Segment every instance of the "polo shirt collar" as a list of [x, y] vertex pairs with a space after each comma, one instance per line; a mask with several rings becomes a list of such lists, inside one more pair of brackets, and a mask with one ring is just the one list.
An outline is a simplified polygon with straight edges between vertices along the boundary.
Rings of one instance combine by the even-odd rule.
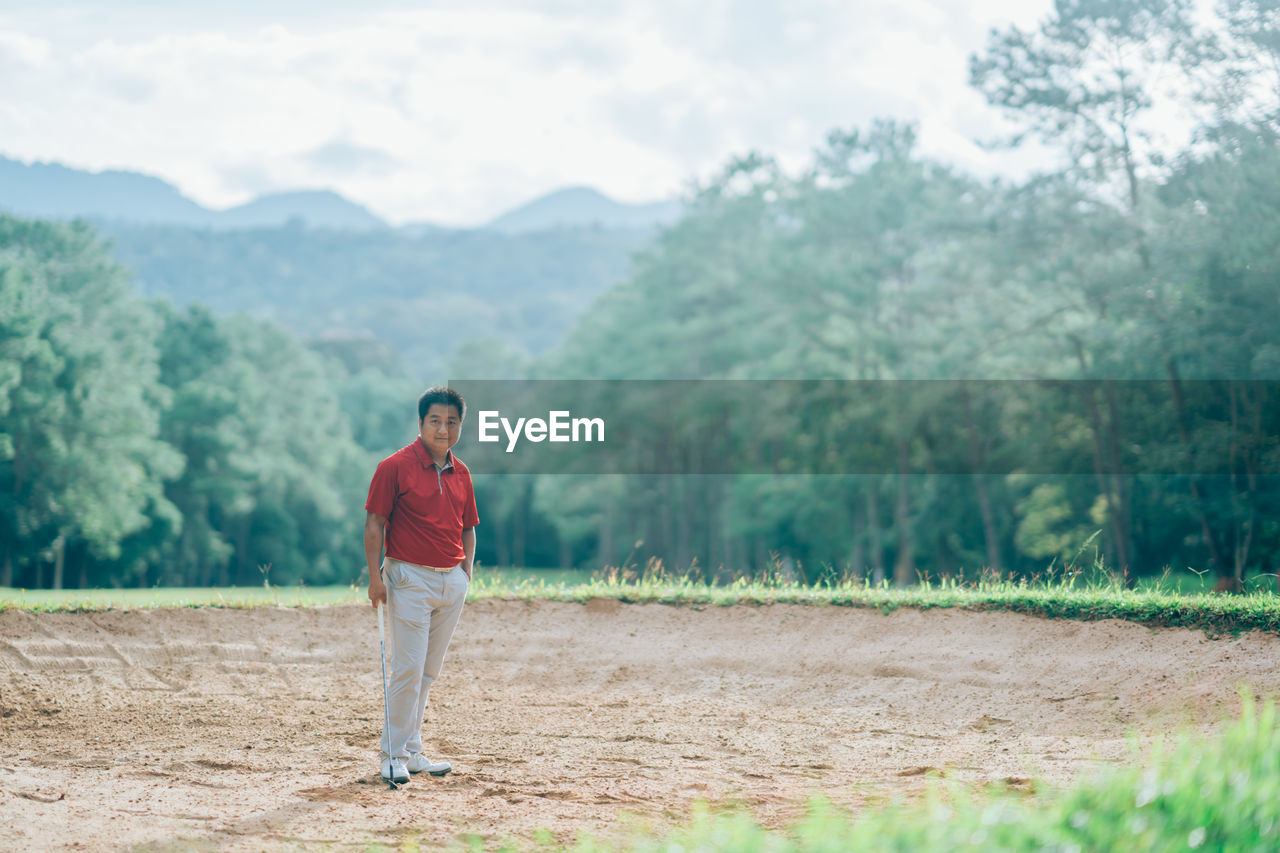
[[416, 437], [413, 442], [416, 456], [422, 465], [424, 469], [428, 469], [437, 468], [442, 471], [454, 468], [451, 450], [446, 452], [446, 463], [442, 466], [437, 466], [430, 454], [423, 445], [420, 437]]

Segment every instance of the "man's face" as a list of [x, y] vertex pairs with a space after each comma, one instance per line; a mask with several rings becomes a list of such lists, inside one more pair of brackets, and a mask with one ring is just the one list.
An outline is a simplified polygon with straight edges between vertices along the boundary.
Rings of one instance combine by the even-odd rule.
[[460, 438], [461, 417], [457, 408], [449, 404], [433, 403], [420, 423], [420, 435], [423, 442], [427, 447], [440, 454], [447, 452]]

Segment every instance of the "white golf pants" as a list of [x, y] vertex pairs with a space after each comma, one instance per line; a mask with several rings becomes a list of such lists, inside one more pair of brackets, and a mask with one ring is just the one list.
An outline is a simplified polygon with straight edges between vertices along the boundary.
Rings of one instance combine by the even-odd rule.
[[381, 745], [383, 754], [407, 759], [412, 752], [422, 752], [421, 730], [430, 687], [440, 673], [445, 654], [463, 609], [469, 580], [460, 564], [447, 571], [437, 571], [388, 558], [383, 560], [382, 575], [387, 591], [387, 614], [389, 618], [388, 707], [390, 722], [389, 731], [384, 730]]

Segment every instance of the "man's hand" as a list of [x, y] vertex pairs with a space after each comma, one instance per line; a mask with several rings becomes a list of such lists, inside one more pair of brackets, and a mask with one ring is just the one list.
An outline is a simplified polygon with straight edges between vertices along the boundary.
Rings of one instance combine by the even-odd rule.
[[387, 601], [386, 587], [380, 577], [376, 576], [371, 578], [368, 590], [368, 596], [375, 610], [380, 603], [385, 605]]
[[474, 527], [463, 528], [462, 535], [462, 541], [464, 552], [464, 558], [461, 565], [470, 582], [473, 570], [476, 547], [476, 536]]

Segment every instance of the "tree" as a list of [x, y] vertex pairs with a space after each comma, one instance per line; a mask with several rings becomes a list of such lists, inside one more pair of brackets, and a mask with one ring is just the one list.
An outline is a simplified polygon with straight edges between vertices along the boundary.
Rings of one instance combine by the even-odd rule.
[[1235, 140], [1276, 141], [1280, 136], [1280, 0], [1223, 0], [1216, 9], [1225, 29], [1220, 40], [1215, 42], [1217, 61], [1214, 73], [1206, 75], [1199, 97], [1214, 108], [1214, 124], [1206, 129], [1206, 136], [1224, 146], [1231, 146]]
[[985, 54], [970, 57], [970, 81], [992, 104], [1003, 108], [1028, 129], [1009, 140], [1018, 145], [1028, 132], [1035, 133], [1051, 146], [1064, 146], [1074, 168], [1091, 180], [1105, 185], [1120, 173], [1127, 208], [1134, 213], [1140, 207], [1140, 180], [1171, 153], [1143, 121], [1160, 97], [1167, 97], [1180, 75], [1207, 54], [1209, 44], [1192, 23], [1192, 0], [1056, 0], [1052, 15], [1036, 30], [1028, 33], [1013, 25], [1003, 32], [992, 29]]
[[359, 569], [359, 508], [376, 455], [362, 452], [353, 440], [323, 359], [277, 328], [242, 317], [219, 319], [196, 305], [181, 313], [161, 304], [165, 323], [160, 361], [165, 382], [173, 389], [174, 403], [163, 421], [163, 437], [187, 457], [187, 476], [170, 486], [169, 494], [186, 519], [182, 534], [166, 556], [159, 581], [200, 585], [261, 582], [258, 568], [270, 566], [272, 582], [330, 582], [350, 580]]
[[[85, 574], [91, 561], [119, 559], [122, 539], [150, 524], [150, 512], [174, 520], [174, 511], [162, 494], [163, 483], [181, 473], [182, 458], [158, 438], [160, 413], [169, 397], [158, 381], [155, 316], [130, 292], [125, 271], [112, 261], [94, 233], [83, 224], [63, 225], [0, 216], [0, 491], [0, 530], [3, 534], [3, 566], [0, 585], [10, 585], [19, 574], [29, 585], [63, 586], [67, 565]], [[52, 575], [43, 573], [52, 561]]]

